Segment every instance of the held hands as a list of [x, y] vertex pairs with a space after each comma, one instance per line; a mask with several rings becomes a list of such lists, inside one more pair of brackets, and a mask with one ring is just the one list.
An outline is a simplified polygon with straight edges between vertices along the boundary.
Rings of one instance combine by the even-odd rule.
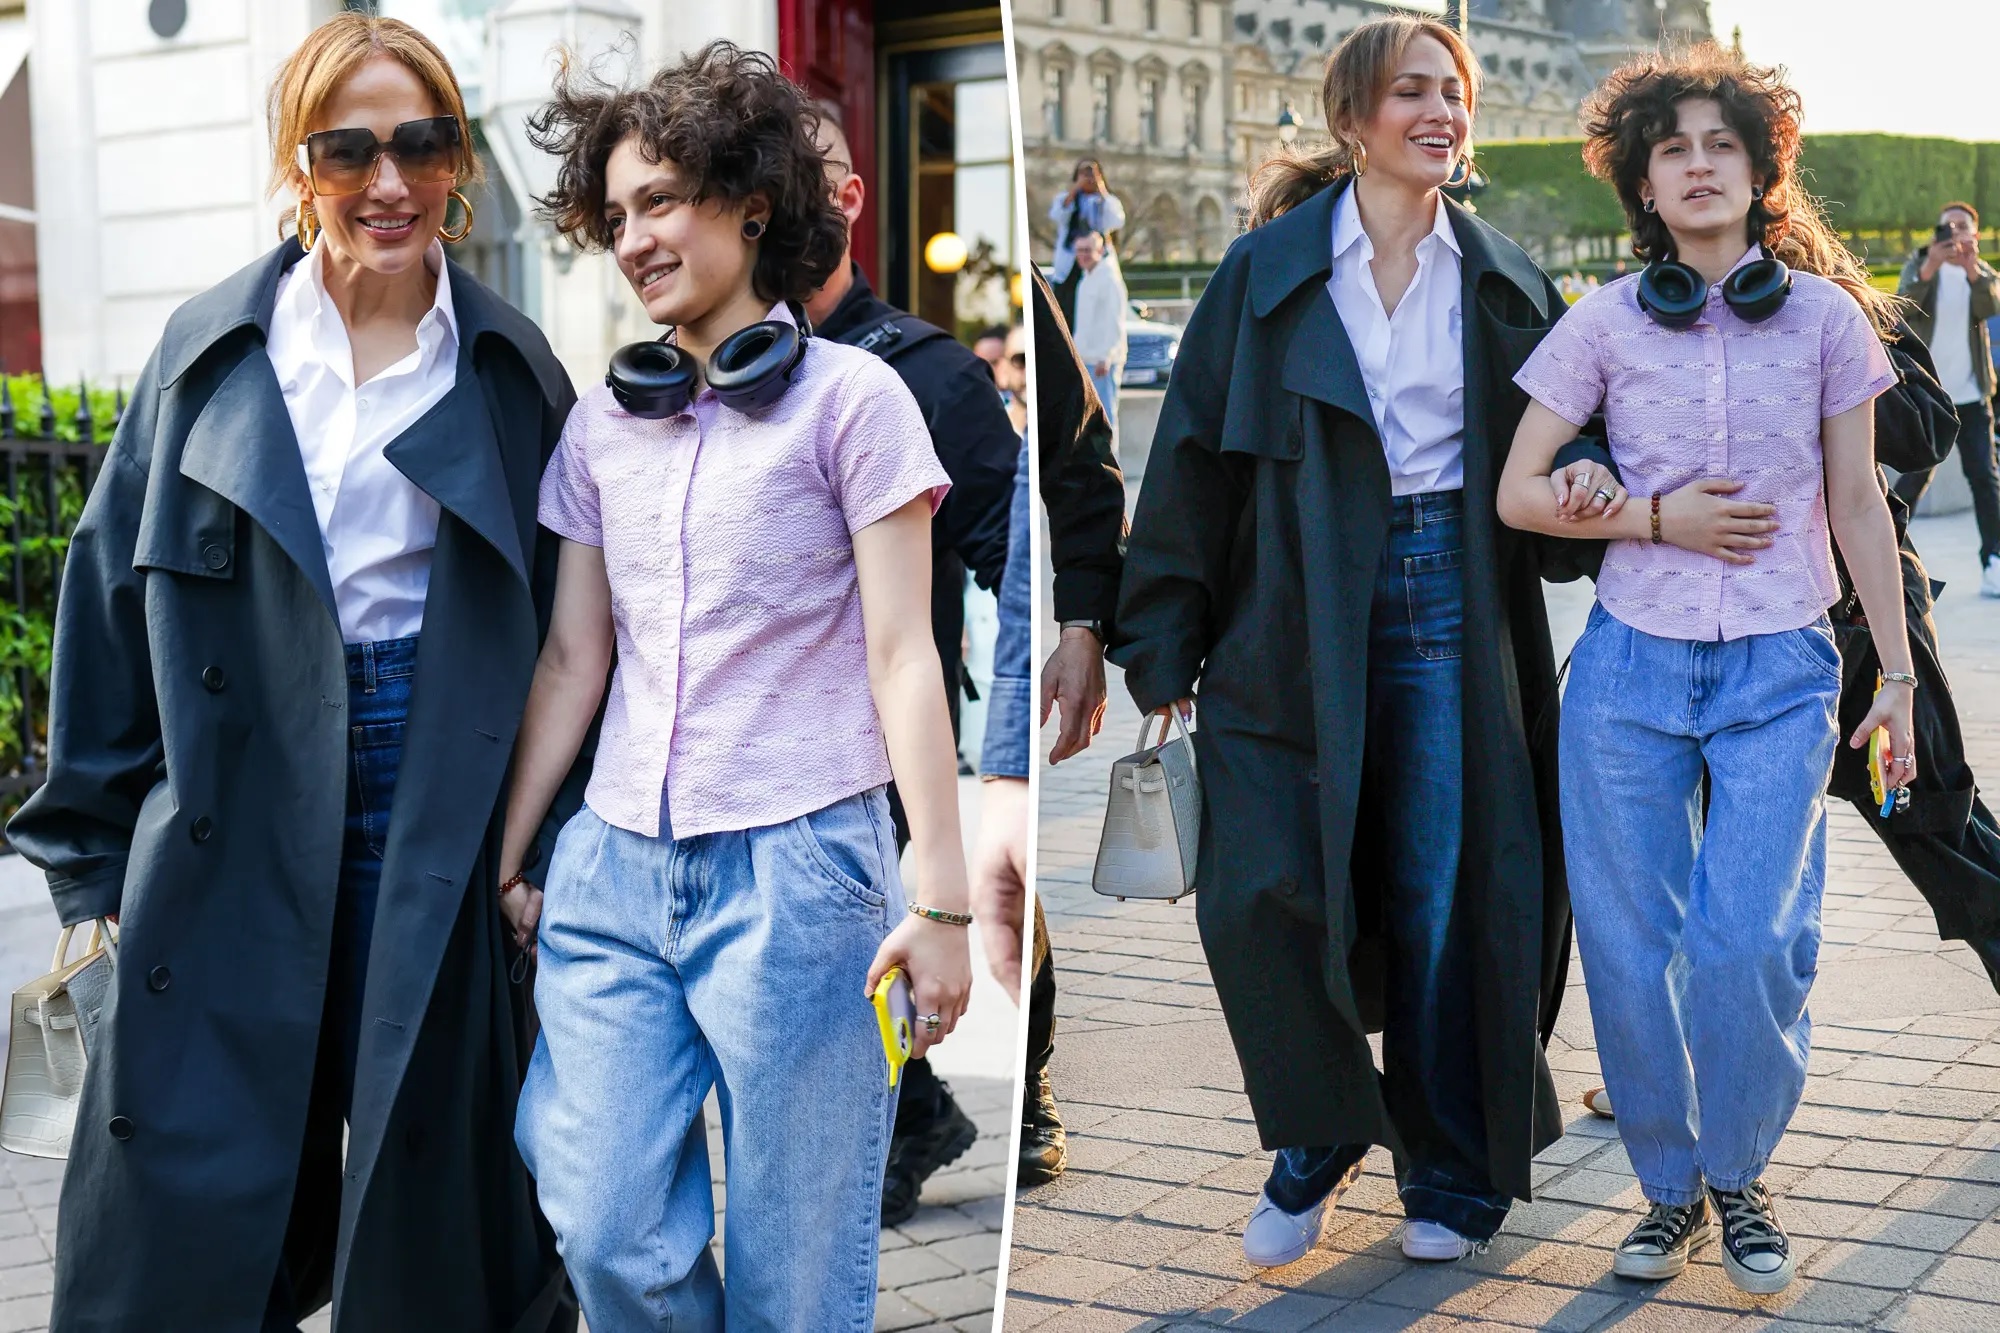
[[[1774, 505], [1731, 500], [1744, 483], [1728, 478], [1705, 478], [1691, 482], [1661, 497], [1660, 534], [1664, 542], [1741, 567], [1755, 562], [1748, 552], [1770, 548], [1779, 525]], [[1578, 462], [1556, 471], [1549, 479], [1562, 522], [1614, 517], [1624, 509], [1629, 496], [1605, 467], [1596, 463]]]
[[1850, 748], [1864, 748], [1877, 728], [1887, 726], [1890, 744], [1883, 763], [1885, 783], [1891, 788], [1909, 787], [1916, 776], [1913, 711], [1914, 691], [1906, 682], [1884, 682], [1877, 691], [1870, 711], [1850, 738]]
[[503, 918], [512, 931], [517, 948], [526, 951], [532, 960], [536, 953], [536, 932], [543, 905], [543, 893], [539, 887], [524, 880], [499, 896]]
[[[893, 967], [901, 967], [911, 983], [912, 998], [918, 1017], [913, 1033], [913, 1056], [920, 1057], [951, 1033], [967, 1005], [972, 982], [967, 929], [911, 914], [885, 938], [867, 974], [863, 1000], [871, 997], [882, 976]], [[935, 1034], [922, 1019], [935, 1013], [940, 1021]]]

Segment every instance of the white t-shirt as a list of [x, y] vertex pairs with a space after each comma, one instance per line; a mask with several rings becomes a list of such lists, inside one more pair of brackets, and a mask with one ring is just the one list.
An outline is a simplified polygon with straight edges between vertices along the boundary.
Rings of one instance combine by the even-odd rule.
[[1976, 404], [1984, 399], [1972, 362], [1970, 330], [1970, 280], [1958, 264], [1948, 262], [1939, 269], [1937, 276], [1935, 324], [1930, 348], [1941, 385], [1958, 405]]

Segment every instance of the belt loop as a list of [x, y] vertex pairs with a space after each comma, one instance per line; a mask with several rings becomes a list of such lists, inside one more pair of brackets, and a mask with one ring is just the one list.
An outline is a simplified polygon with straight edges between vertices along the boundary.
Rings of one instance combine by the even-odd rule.
[[362, 656], [364, 693], [375, 694], [377, 686], [377, 673], [376, 644], [372, 641], [366, 641], [361, 644]]
[[1425, 496], [1421, 493], [1411, 495], [1412, 521], [1413, 532], [1419, 533], [1423, 531], [1425, 523]]

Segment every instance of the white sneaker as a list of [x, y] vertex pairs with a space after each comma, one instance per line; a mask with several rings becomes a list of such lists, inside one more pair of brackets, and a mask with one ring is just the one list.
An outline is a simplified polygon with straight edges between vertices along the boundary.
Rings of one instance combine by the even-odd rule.
[[1401, 1228], [1401, 1248], [1408, 1259], [1430, 1262], [1455, 1261], [1482, 1250], [1483, 1246], [1464, 1237], [1442, 1224], [1430, 1220], [1408, 1219]]
[[1243, 1232], [1243, 1252], [1247, 1263], [1260, 1268], [1282, 1267], [1303, 1258], [1316, 1244], [1322, 1231], [1330, 1199], [1324, 1199], [1302, 1213], [1286, 1213], [1261, 1190], [1259, 1200]]
[[1984, 597], [1993, 598], [2000, 598], [2000, 553], [1987, 558], [1984, 563], [1981, 585], [1981, 592]]

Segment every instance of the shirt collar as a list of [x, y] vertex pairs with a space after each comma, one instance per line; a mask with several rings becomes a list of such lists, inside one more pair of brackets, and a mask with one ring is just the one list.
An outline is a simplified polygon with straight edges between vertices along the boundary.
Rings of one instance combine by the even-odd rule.
[[[1356, 244], [1364, 246], [1363, 255], [1372, 258], [1373, 248], [1361, 224], [1355, 190], [1351, 184], [1341, 192], [1334, 209], [1332, 253], [1336, 260]], [[1434, 196], [1434, 225], [1428, 234], [1419, 242], [1419, 246], [1434, 238], [1439, 239], [1456, 254], [1463, 254], [1451, 224], [1448, 210], [1443, 206], [1442, 196]]]
[[[295, 321], [318, 356], [344, 381], [352, 380], [352, 348], [348, 332], [324, 284], [325, 247], [316, 244], [300, 263], [282, 291], [273, 317]], [[433, 304], [418, 321], [417, 332], [420, 353], [427, 356], [455, 346], [459, 336], [456, 313], [442, 244], [434, 239], [424, 253], [424, 263], [436, 279]]]
[[1730, 273], [1732, 274], [1739, 269], [1764, 257], [1762, 243], [1752, 243], [1744, 254], [1731, 266]]

